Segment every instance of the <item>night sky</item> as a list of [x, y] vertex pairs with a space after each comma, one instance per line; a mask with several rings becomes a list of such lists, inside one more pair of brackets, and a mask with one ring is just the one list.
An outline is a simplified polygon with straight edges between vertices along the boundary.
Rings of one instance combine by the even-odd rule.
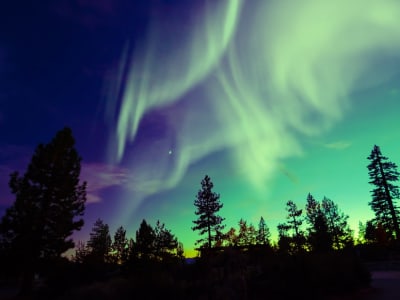
[[400, 164], [399, 124], [400, 92], [400, 2], [391, 0], [371, 1], [352, 0], [322, 1], [312, 0], [286, 1], [124, 0], [49, 0], [45, 1], [4, 1], [0, 5], [0, 214], [14, 201], [8, 187], [9, 174], [15, 170], [24, 172], [37, 144], [49, 142], [56, 132], [66, 126], [72, 127], [78, 151], [83, 158], [81, 178], [89, 183], [84, 227], [74, 238], [86, 241], [95, 219], [101, 218], [110, 225], [112, 235], [121, 224], [132, 237], [143, 217], [153, 225], [159, 218], [183, 243], [189, 256], [198, 236], [190, 230], [195, 216], [193, 203], [202, 178], [209, 174], [224, 206], [220, 212], [228, 228], [236, 225], [241, 217], [255, 225], [262, 215], [275, 236], [277, 223], [285, 221], [285, 204], [290, 199], [303, 208], [309, 191], [319, 200], [326, 196], [338, 204], [340, 209], [350, 216], [351, 227], [357, 232], [358, 222], [374, 217], [368, 205], [371, 198], [366, 159], [375, 143], [395, 164]]

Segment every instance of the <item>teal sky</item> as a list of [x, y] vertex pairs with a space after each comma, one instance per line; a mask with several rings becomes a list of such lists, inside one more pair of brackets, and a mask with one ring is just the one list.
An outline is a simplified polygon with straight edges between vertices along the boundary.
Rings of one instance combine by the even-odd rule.
[[[359, 221], [365, 222], [374, 216], [368, 204], [371, 199], [370, 192], [372, 188], [368, 181], [367, 159], [374, 144], [379, 145], [384, 155], [397, 164], [400, 160], [398, 117], [400, 95], [392, 81], [383, 86], [354, 96], [351, 106], [341, 120], [323, 135], [301, 139], [303, 152], [300, 156], [281, 160], [280, 167], [266, 183], [264, 191], [259, 191], [246, 184], [240, 171], [232, 167], [226, 166], [226, 157], [224, 153], [219, 153], [203, 160], [192, 167], [179, 186], [173, 191], [154, 196], [149, 200], [151, 204], [139, 213], [150, 219], [162, 216], [165, 223], [184, 241], [187, 248], [194, 243], [197, 237], [190, 229], [194, 214], [193, 202], [203, 174], [209, 174], [214, 182], [216, 192], [221, 193], [221, 200], [224, 206], [220, 213], [226, 218], [225, 225], [237, 228], [239, 219], [243, 218], [256, 225], [261, 215], [265, 218], [273, 235], [277, 234], [276, 227], [278, 223], [285, 221], [286, 216], [285, 205], [288, 200], [293, 200], [300, 207], [304, 208], [307, 194], [312, 193], [319, 201], [325, 196], [333, 200], [345, 214], [349, 215], [349, 222], [353, 230], [357, 233]], [[154, 217], [156, 211], [161, 213]]]

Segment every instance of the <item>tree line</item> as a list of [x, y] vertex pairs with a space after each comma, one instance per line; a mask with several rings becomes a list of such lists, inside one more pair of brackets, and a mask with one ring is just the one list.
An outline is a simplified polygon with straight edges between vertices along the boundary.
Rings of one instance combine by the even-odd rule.
[[[38, 144], [25, 173], [21, 175], [17, 172], [10, 174], [9, 188], [15, 197], [15, 201], [6, 211], [0, 222], [0, 257], [4, 272], [11, 272], [21, 279], [21, 292], [29, 292], [32, 288], [34, 274], [44, 262], [60, 259], [62, 254], [75, 246], [71, 236], [73, 232], [81, 229], [84, 223], [83, 216], [85, 208], [87, 182], [80, 182], [81, 159], [75, 147], [75, 141], [70, 128], [64, 128], [58, 132], [48, 144]], [[352, 247], [355, 241], [351, 230], [347, 222], [348, 218], [331, 199], [325, 197], [319, 202], [309, 193], [304, 209], [300, 208], [291, 200], [286, 203], [287, 221], [278, 225], [278, 239], [275, 245], [271, 240], [269, 228], [261, 215], [257, 228], [243, 219], [239, 220], [237, 229], [232, 227], [225, 231], [224, 218], [218, 214], [223, 205], [220, 200], [220, 195], [213, 191], [214, 184], [207, 174], [202, 181], [194, 202], [196, 218], [193, 222], [192, 230], [199, 233], [200, 238], [196, 243], [200, 251], [213, 249], [236, 248], [244, 249], [254, 247], [268, 249], [293, 255], [305, 252], [327, 252]], [[121, 226], [117, 229], [112, 239], [108, 224], [99, 218], [94, 224], [87, 243], [79, 242], [76, 246], [76, 252], [73, 258], [76, 264], [108, 264], [122, 266], [131, 263], [177, 261], [183, 261], [183, 246], [165, 225], [159, 221], [153, 226], [143, 219], [134, 239], [127, 237], [126, 230]], [[398, 216], [399, 211], [395, 201], [399, 198], [397, 166], [382, 155], [379, 147], [375, 145], [369, 157], [370, 163], [368, 167], [371, 183], [375, 188], [371, 191], [373, 199], [369, 203], [376, 216], [360, 226], [363, 242], [386, 244], [396, 242], [400, 236]]]
[[[324, 197], [320, 203], [310, 194], [308, 194], [305, 210], [299, 209], [295, 203], [291, 200], [286, 203], [287, 217], [287, 221], [278, 225], [278, 239], [276, 247], [279, 251], [294, 253], [302, 251], [327, 251], [335, 249], [341, 249], [352, 246], [354, 241], [352, 231], [347, 223], [348, 216], [341, 212], [336, 204], [330, 198]], [[219, 199], [220, 195], [212, 191], [213, 183], [207, 174], [201, 182], [202, 187], [198, 193], [194, 204], [197, 208], [196, 214], [200, 217], [192, 222], [197, 225], [191, 228], [195, 231], [199, 231], [199, 235], [206, 235], [206, 237], [198, 240], [199, 249], [228, 246], [231, 247], [259, 246], [261, 245], [271, 247], [272, 243], [270, 239], [270, 231], [262, 215], [256, 229], [253, 224], [249, 224], [243, 218], [238, 221], [238, 231], [232, 226], [228, 231], [222, 232], [225, 227], [222, 223], [225, 219], [216, 214], [223, 206]], [[303, 229], [303, 223], [307, 224], [307, 228]]]
[[184, 252], [183, 245], [170, 230], [166, 228], [164, 223], [157, 221], [154, 227], [149, 224], [143, 219], [138, 230], [136, 232], [136, 239], [128, 238], [126, 231], [122, 226], [118, 227], [112, 239], [110, 233], [108, 224], [104, 223], [102, 219], [97, 219], [93, 226], [89, 239], [87, 243], [80, 241], [78, 242], [73, 260], [78, 263], [84, 263], [99, 264], [108, 263], [122, 265], [133, 263], [138, 260], [142, 260], [147, 261], [151, 260], [160, 261], [168, 261], [176, 259], [182, 260]]
[[[325, 196], [320, 203], [309, 193], [306, 200], [306, 205], [304, 209], [299, 209], [291, 199], [286, 203], [287, 221], [277, 226], [278, 236], [277, 249], [291, 254], [303, 251], [322, 251], [337, 250], [354, 246], [355, 240], [347, 221], [349, 217], [340, 211], [337, 204]], [[396, 164], [391, 161], [381, 153], [379, 146], [375, 145], [367, 159], [371, 161], [367, 167], [369, 171], [370, 183], [375, 187], [371, 192], [372, 200], [368, 203], [375, 214], [375, 218], [369, 220], [364, 224], [360, 223], [358, 243], [377, 243], [386, 245], [395, 243], [400, 237], [399, 220], [399, 209], [395, 201], [399, 199], [400, 195], [398, 186], [396, 185], [399, 175]], [[196, 242], [202, 249], [225, 246], [271, 245], [269, 240], [270, 232], [262, 216], [257, 231], [252, 224], [248, 225], [242, 218], [239, 222], [239, 233], [236, 235], [236, 228], [230, 228], [227, 232], [223, 232], [224, 227], [223, 223], [225, 219], [218, 215], [219, 210], [224, 206], [220, 201], [220, 195], [212, 191], [214, 185], [207, 174], [201, 182], [201, 187], [194, 203], [196, 210], [195, 214], [200, 217], [192, 222], [196, 225], [191, 230], [198, 231], [201, 236], [207, 235]], [[260, 240], [260, 232], [262, 232], [262, 240]], [[303, 224], [307, 225], [305, 230]]]

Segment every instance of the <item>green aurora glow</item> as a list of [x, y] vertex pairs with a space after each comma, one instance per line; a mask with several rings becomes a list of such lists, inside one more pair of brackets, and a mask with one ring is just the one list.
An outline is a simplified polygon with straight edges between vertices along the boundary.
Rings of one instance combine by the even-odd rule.
[[[356, 230], [358, 222], [373, 216], [367, 204], [370, 200], [366, 161], [373, 144], [380, 145], [384, 154], [400, 165], [399, 135], [396, 131], [399, 91], [392, 80], [397, 73], [400, 48], [400, 3], [391, 0], [373, 1], [250, 1], [231, 0], [210, 4], [186, 28], [170, 22], [153, 24], [146, 40], [130, 54], [127, 50], [121, 63], [121, 71], [128, 69], [126, 80], [113, 89], [122, 94], [110, 146], [110, 159], [114, 162], [127, 161], [132, 170], [132, 194], [125, 196], [135, 198], [117, 217], [123, 224], [135, 210], [135, 215], [151, 220], [162, 219], [184, 243], [189, 250], [197, 239], [190, 229], [194, 213], [193, 201], [202, 177], [209, 173], [224, 204], [221, 214], [226, 217], [227, 227], [236, 226], [241, 217], [256, 224], [262, 214], [273, 233], [277, 224], [285, 219], [285, 202], [290, 199], [303, 207], [308, 191], [321, 200], [324, 195], [335, 201], [343, 211], [351, 216], [350, 223]], [[156, 110], [165, 120], [165, 133], [145, 146], [135, 146], [141, 121]], [[111, 100], [117, 105], [118, 99]]]

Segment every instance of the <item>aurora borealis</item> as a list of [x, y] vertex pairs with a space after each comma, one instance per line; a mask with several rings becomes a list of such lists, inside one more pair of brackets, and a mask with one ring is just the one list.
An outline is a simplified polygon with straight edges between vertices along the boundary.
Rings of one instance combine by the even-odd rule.
[[[89, 199], [84, 230], [76, 235], [78, 239], [85, 239], [95, 219], [100, 216], [113, 230], [122, 224], [132, 236], [142, 218], [154, 223], [159, 218], [183, 242], [186, 250], [192, 249], [197, 236], [190, 229], [194, 215], [193, 201], [204, 174], [210, 175], [225, 207], [220, 212], [226, 219], [226, 227], [235, 226], [241, 217], [255, 224], [263, 216], [274, 235], [277, 224], [285, 219], [285, 202], [292, 200], [302, 207], [310, 191], [319, 201], [324, 196], [331, 197], [347, 215], [355, 231], [358, 223], [372, 217], [368, 204], [370, 200], [366, 158], [375, 143], [395, 163], [400, 164], [399, 133], [398, 129], [400, 40], [400, 4], [396, 1], [265, 1], [163, 1], [146, 2], [132, 5], [123, 0], [77, 1], [60, 0], [54, 4], [42, 4], [31, 12], [11, 7], [25, 18], [8, 18], [7, 34], [0, 41], [0, 82], [3, 89], [0, 100], [1, 159], [0, 190], [6, 189], [9, 170], [22, 169], [37, 143], [48, 141], [59, 128], [68, 124], [74, 132], [83, 161], [82, 178], [88, 180]], [[12, 200], [2, 191], [0, 203], [4, 207]]]

